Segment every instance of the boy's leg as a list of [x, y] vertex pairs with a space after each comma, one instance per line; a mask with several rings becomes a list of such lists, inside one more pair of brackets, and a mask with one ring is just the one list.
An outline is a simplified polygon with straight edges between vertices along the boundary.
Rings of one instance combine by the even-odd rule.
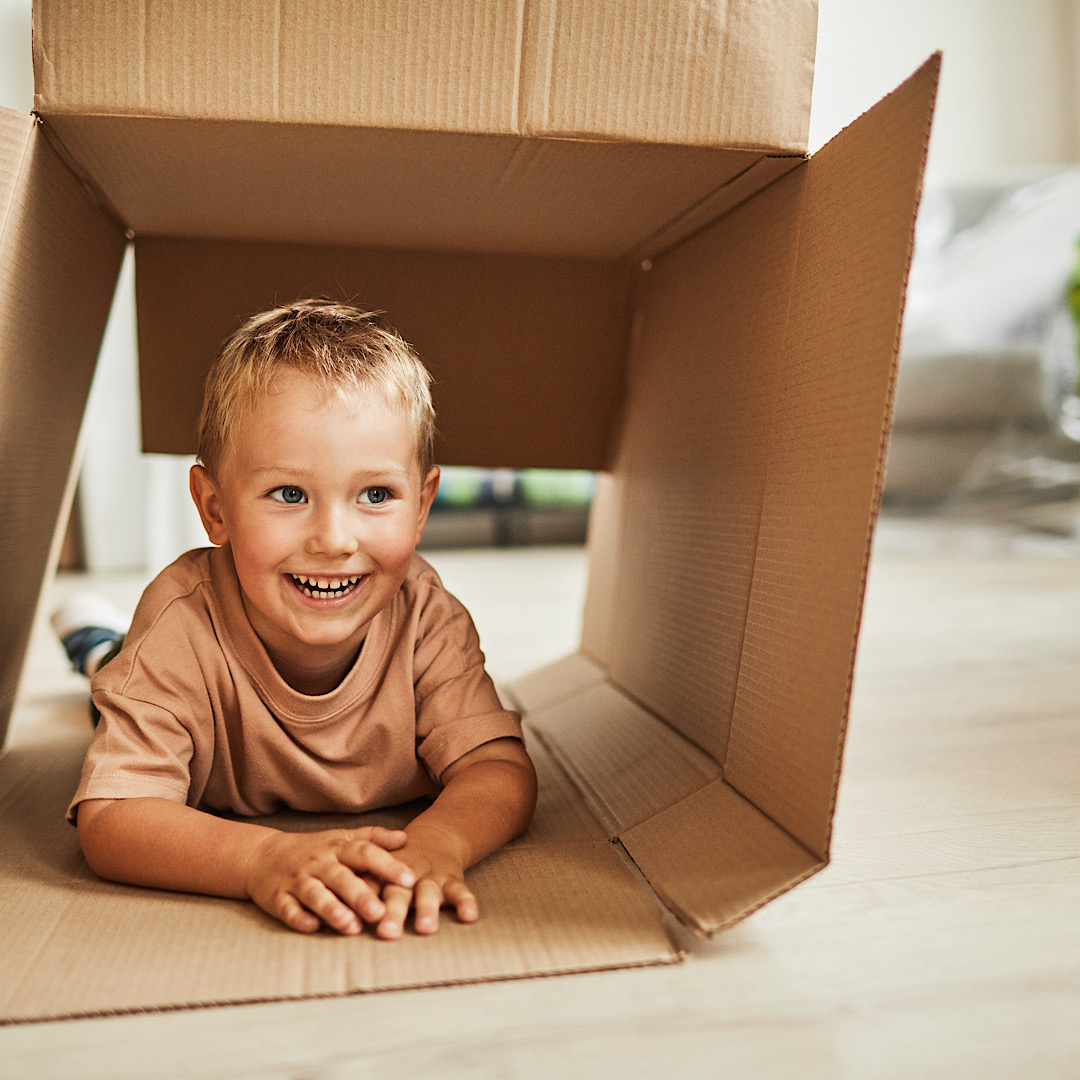
[[[51, 623], [61, 641], [73, 669], [91, 677], [121, 650], [129, 622], [120, 611], [102, 597], [89, 594], [76, 594], [51, 616]], [[100, 715], [91, 700], [90, 706], [92, 722], [96, 725]]]

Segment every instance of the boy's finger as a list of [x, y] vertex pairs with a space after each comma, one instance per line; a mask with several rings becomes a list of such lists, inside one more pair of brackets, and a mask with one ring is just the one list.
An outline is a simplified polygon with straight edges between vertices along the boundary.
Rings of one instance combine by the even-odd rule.
[[379, 896], [380, 884], [358, 876], [349, 867], [338, 864], [336, 869], [326, 874], [323, 879], [326, 885], [366, 922], [373, 923], [381, 919], [385, 911], [385, 906]]
[[403, 932], [405, 922], [412, 900], [412, 889], [404, 888], [394, 885], [387, 885], [383, 890], [383, 899], [386, 905], [386, 913], [378, 924], [377, 931], [378, 936], [388, 940], [400, 938]]
[[413, 923], [418, 934], [433, 934], [437, 932], [439, 927], [439, 914], [444, 898], [444, 892], [437, 882], [431, 879], [423, 879], [416, 887], [414, 894], [415, 918]]
[[445, 904], [454, 908], [458, 918], [463, 922], [475, 922], [479, 916], [478, 904], [475, 897], [462, 880], [451, 880], [445, 884], [443, 891]]
[[296, 898], [288, 894], [280, 896], [277, 907], [269, 912], [292, 929], [304, 933], [311, 933], [318, 929], [320, 922], [319, 918], [307, 910], [298, 902]]
[[371, 872], [386, 882], [409, 888], [415, 883], [415, 876], [409, 867], [374, 841], [357, 840], [341, 849], [339, 856], [340, 861], [360, 874]]
[[367, 839], [389, 850], [395, 850], [405, 845], [408, 836], [404, 830], [390, 829], [379, 826], [375, 826], [367, 830], [367, 837], [357, 837]]
[[296, 898], [307, 910], [315, 915], [330, 927], [343, 934], [353, 935], [360, 932], [361, 926], [356, 913], [322, 882], [314, 878], [307, 878], [296, 890]]

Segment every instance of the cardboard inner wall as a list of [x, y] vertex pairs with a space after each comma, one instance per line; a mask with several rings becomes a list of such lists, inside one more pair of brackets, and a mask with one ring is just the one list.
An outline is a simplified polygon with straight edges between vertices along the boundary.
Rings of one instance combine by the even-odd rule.
[[8, 579], [0, 631], [0, 746], [7, 726], [41, 583], [46, 573], [53, 536], [64, 499], [81, 421], [125, 243], [122, 229], [89, 200], [85, 191], [51, 149], [33, 118], [0, 109], [0, 383], [0, 467], [5, 478], [5, 511], [0, 522], [0, 547]]
[[147, 238], [135, 241], [144, 447], [157, 452], [192, 453], [204, 374], [224, 341], [246, 317], [297, 297], [325, 295], [382, 311], [418, 350], [432, 371], [439, 432], [438, 460], [444, 464], [605, 468], [621, 398], [629, 314], [629, 274], [619, 262], [582, 260]]
[[65, 5], [38, 2], [34, 8], [35, 107], [44, 114], [82, 113], [238, 118], [277, 122], [343, 124], [371, 128], [461, 131], [775, 149], [797, 153], [805, 151], [816, 40], [816, 0], [746, 0], [725, 6], [692, 0], [637, 0], [631, 5], [582, 0], [442, 0], [371, 0], [359, 5], [326, 0], [284, 0], [269, 6], [252, 0], [194, 6], [182, 0], [88, 0], [80, 5], [77, 32]]

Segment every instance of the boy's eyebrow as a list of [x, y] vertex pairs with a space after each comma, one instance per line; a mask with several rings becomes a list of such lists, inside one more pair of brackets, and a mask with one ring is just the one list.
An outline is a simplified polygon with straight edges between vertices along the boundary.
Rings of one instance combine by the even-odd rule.
[[[275, 475], [286, 474], [301, 480], [306, 479], [313, 475], [310, 471], [285, 463], [280, 464], [272, 463], [267, 465], [255, 466], [251, 471], [256, 475]], [[411, 475], [411, 470], [394, 465], [381, 466], [377, 465], [356, 470], [356, 475], [381, 478], [390, 478], [395, 479], [406, 478]]]

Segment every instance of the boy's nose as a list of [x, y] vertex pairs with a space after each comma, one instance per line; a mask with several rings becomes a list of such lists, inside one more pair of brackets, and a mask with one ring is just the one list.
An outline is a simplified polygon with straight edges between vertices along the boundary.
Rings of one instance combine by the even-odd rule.
[[309, 553], [330, 556], [350, 555], [358, 549], [358, 539], [353, 529], [349, 525], [347, 512], [335, 507], [325, 507], [315, 515], [312, 529], [307, 539], [306, 548]]

